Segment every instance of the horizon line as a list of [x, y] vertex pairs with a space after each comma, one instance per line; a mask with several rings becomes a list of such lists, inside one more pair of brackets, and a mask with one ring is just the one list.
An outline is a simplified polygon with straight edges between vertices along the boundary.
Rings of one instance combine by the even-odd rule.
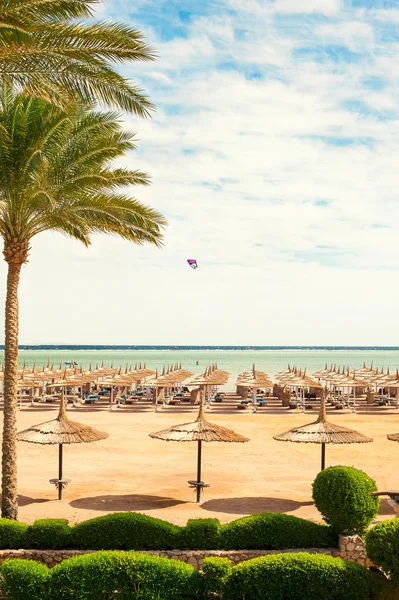
[[[139, 344], [135, 345], [119, 344], [19, 344], [19, 350], [105, 350], [206, 350], [377, 350], [385, 350], [389, 351], [394, 350], [399, 350], [399, 346], [381, 345], [304, 345], [191, 345], [187, 344], [181, 345], [165, 345], [161, 344], [157, 345]], [[0, 345], [0, 350], [4, 352], [4, 345]]]

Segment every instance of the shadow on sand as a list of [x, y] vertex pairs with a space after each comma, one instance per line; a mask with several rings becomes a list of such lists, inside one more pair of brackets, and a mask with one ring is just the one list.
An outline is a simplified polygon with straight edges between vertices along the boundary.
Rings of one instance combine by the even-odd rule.
[[382, 498], [381, 501], [378, 513], [378, 515], [383, 516], [390, 516], [395, 519], [395, 513], [393, 509], [388, 503], [388, 498]]
[[243, 497], [239, 498], [227, 498], [210, 500], [203, 503], [200, 507], [205, 510], [230, 514], [254, 514], [262, 512], [289, 512], [294, 511], [303, 506], [309, 506], [314, 504], [314, 501], [300, 502], [284, 498], [254, 497]]
[[153, 510], [166, 508], [186, 503], [177, 499], [160, 496], [142, 495], [130, 494], [132, 495], [103, 495], [91, 497], [80, 498], [70, 502], [70, 506], [75, 508], [93, 510], [116, 512], [120, 511]]
[[21, 507], [33, 504], [45, 503], [50, 501], [49, 499], [41, 498], [33, 498], [22, 495], [18, 495], [18, 505]]

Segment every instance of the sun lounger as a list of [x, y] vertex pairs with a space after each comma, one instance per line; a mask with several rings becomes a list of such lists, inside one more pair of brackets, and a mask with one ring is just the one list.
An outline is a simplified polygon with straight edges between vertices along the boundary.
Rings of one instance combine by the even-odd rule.
[[181, 401], [180, 398], [179, 398], [173, 397], [175, 398], [170, 398], [168, 404], [171, 405], [180, 405]]
[[96, 402], [94, 401], [98, 400], [98, 398], [97, 396], [88, 396], [90, 397], [82, 398], [82, 403], [85, 404], [92, 404]]
[[133, 396], [130, 396], [123, 398], [122, 401], [123, 404], [135, 404], [138, 402], [138, 398]]

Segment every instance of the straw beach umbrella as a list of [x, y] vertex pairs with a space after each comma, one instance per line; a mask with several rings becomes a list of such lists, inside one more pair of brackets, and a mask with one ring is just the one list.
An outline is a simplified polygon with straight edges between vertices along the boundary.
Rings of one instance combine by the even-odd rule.
[[193, 376], [194, 373], [184, 369], [180, 366], [176, 365], [172, 370], [166, 371], [164, 366], [163, 374], [159, 375], [157, 370], [155, 373], [155, 378], [151, 380], [146, 381], [146, 386], [150, 387], [154, 387], [155, 391], [155, 410], [157, 413], [158, 407], [158, 390], [164, 388], [173, 388], [180, 384], [188, 378]]
[[[131, 388], [132, 382], [132, 378], [122, 373], [120, 368], [119, 371], [114, 373], [112, 376], [108, 376], [105, 378], [98, 379], [97, 382], [100, 385], [109, 387], [111, 391], [110, 396], [110, 411], [113, 411], [114, 397], [114, 388], [127, 387]], [[120, 406], [119, 402], [120, 398], [118, 395], [117, 403], [118, 408]]]
[[193, 422], [180, 424], [158, 432], [149, 434], [153, 438], [165, 441], [188, 442], [197, 442], [198, 446], [197, 457], [197, 480], [188, 482], [190, 486], [196, 488], [196, 502], [200, 502], [201, 493], [202, 487], [209, 487], [201, 480], [202, 454], [202, 442], [244, 443], [249, 441], [249, 439], [226, 428], [209, 422], [206, 418], [204, 412], [203, 401], [201, 401], [197, 419]]
[[253, 388], [253, 412], [256, 413], [257, 411], [257, 390], [264, 387], [267, 388], [272, 388], [273, 384], [268, 374], [255, 369], [255, 365], [254, 363], [252, 369], [243, 373], [238, 376], [236, 384], [238, 386], [245, 386]]
[[64, 393], [61, 398], [59, 413], [56, 419], [33, 426], [17, 434], [17, 440], [25, 442], [47, 445], [53, 445], [58, 444], [59, 448], [59, 470], [58, 479], [49, 480], [55, 484], [58, 489], [58, 499], [61, 500], [63, 487], [70, 481], [63, 478], [63, 444], [90, 443], [108, 438], [108, 433], [101, 432], [89, 426], [68, 419], [65, 408]]
[[351, 429], [327, 422], [326, 415], [325, 390], [323, 387], [322, 392], [322, 398], [320, 412], [318, 419], [314, 422], [301, 426], [296, 427], [273, 438], [278, 441], [285, 441], [301, 443], [314, 443], [321, 444], [321, 470], [325, 469], [325, 444], [339, 444], [368, 443], [374, 440], [367, 437]]
[[289, 388], [295, 390], [296, 398], [298, 388], [300, 392], [300, 401], [302, 405], [303, 411], [305, 411], [305, 388], [322, 388], [322, 385], [317, 381], [313, 379], [306, 374], [306, 368], [303, 372], [296, 369], [294, 371], [286, 375], [278, 377], [280, 383]]
[[21, 410], [22, 406], [22, 390], [25, 389], [29, 389], [31, 390], [35, 388], [39, 388], [42, 386], [38, 383], [33, 382], [35, 381], [25, 379], [23, 372], [21, 375], [21, 379], [18, 380], [19, 402], [19, 407]]

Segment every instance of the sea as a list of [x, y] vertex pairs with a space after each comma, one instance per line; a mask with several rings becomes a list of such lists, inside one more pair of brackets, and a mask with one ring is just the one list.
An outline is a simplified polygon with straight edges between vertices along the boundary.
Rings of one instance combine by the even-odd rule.
[[[390, 367], [391, 372], [399, 367], [399, 347], [345, 347], [293, 346], [289, 347], [265, 346], [122, 346], [41, 345], [28, 346], [20, 346], [19, 361], [21, 368], [25, 362], [28, 368], [35, 363], [39, 367], [47, 363], [66, 366], [73, 361], [85, 369], [97, 364], [114, 365], [115, 367], [145, 363], [147, 367], [160, 370], [165, 366], [179, 364], [196, 374], [203, 373], [206, 367], [214, 363], [232, 375], [225, 389], [233, 389], [236, 376], [255, 365], [258, 370], [264, 371], [273, 376], [289, 365], [304, 369], [310, 374], [332, 364], [348, 366], [352, 369], [362, 367], [365, 362], [368, 366], [373, 362], [374, 367], [385, 368]], [[0, 346], [0, 363], [4, 358], [4, 347]]]

